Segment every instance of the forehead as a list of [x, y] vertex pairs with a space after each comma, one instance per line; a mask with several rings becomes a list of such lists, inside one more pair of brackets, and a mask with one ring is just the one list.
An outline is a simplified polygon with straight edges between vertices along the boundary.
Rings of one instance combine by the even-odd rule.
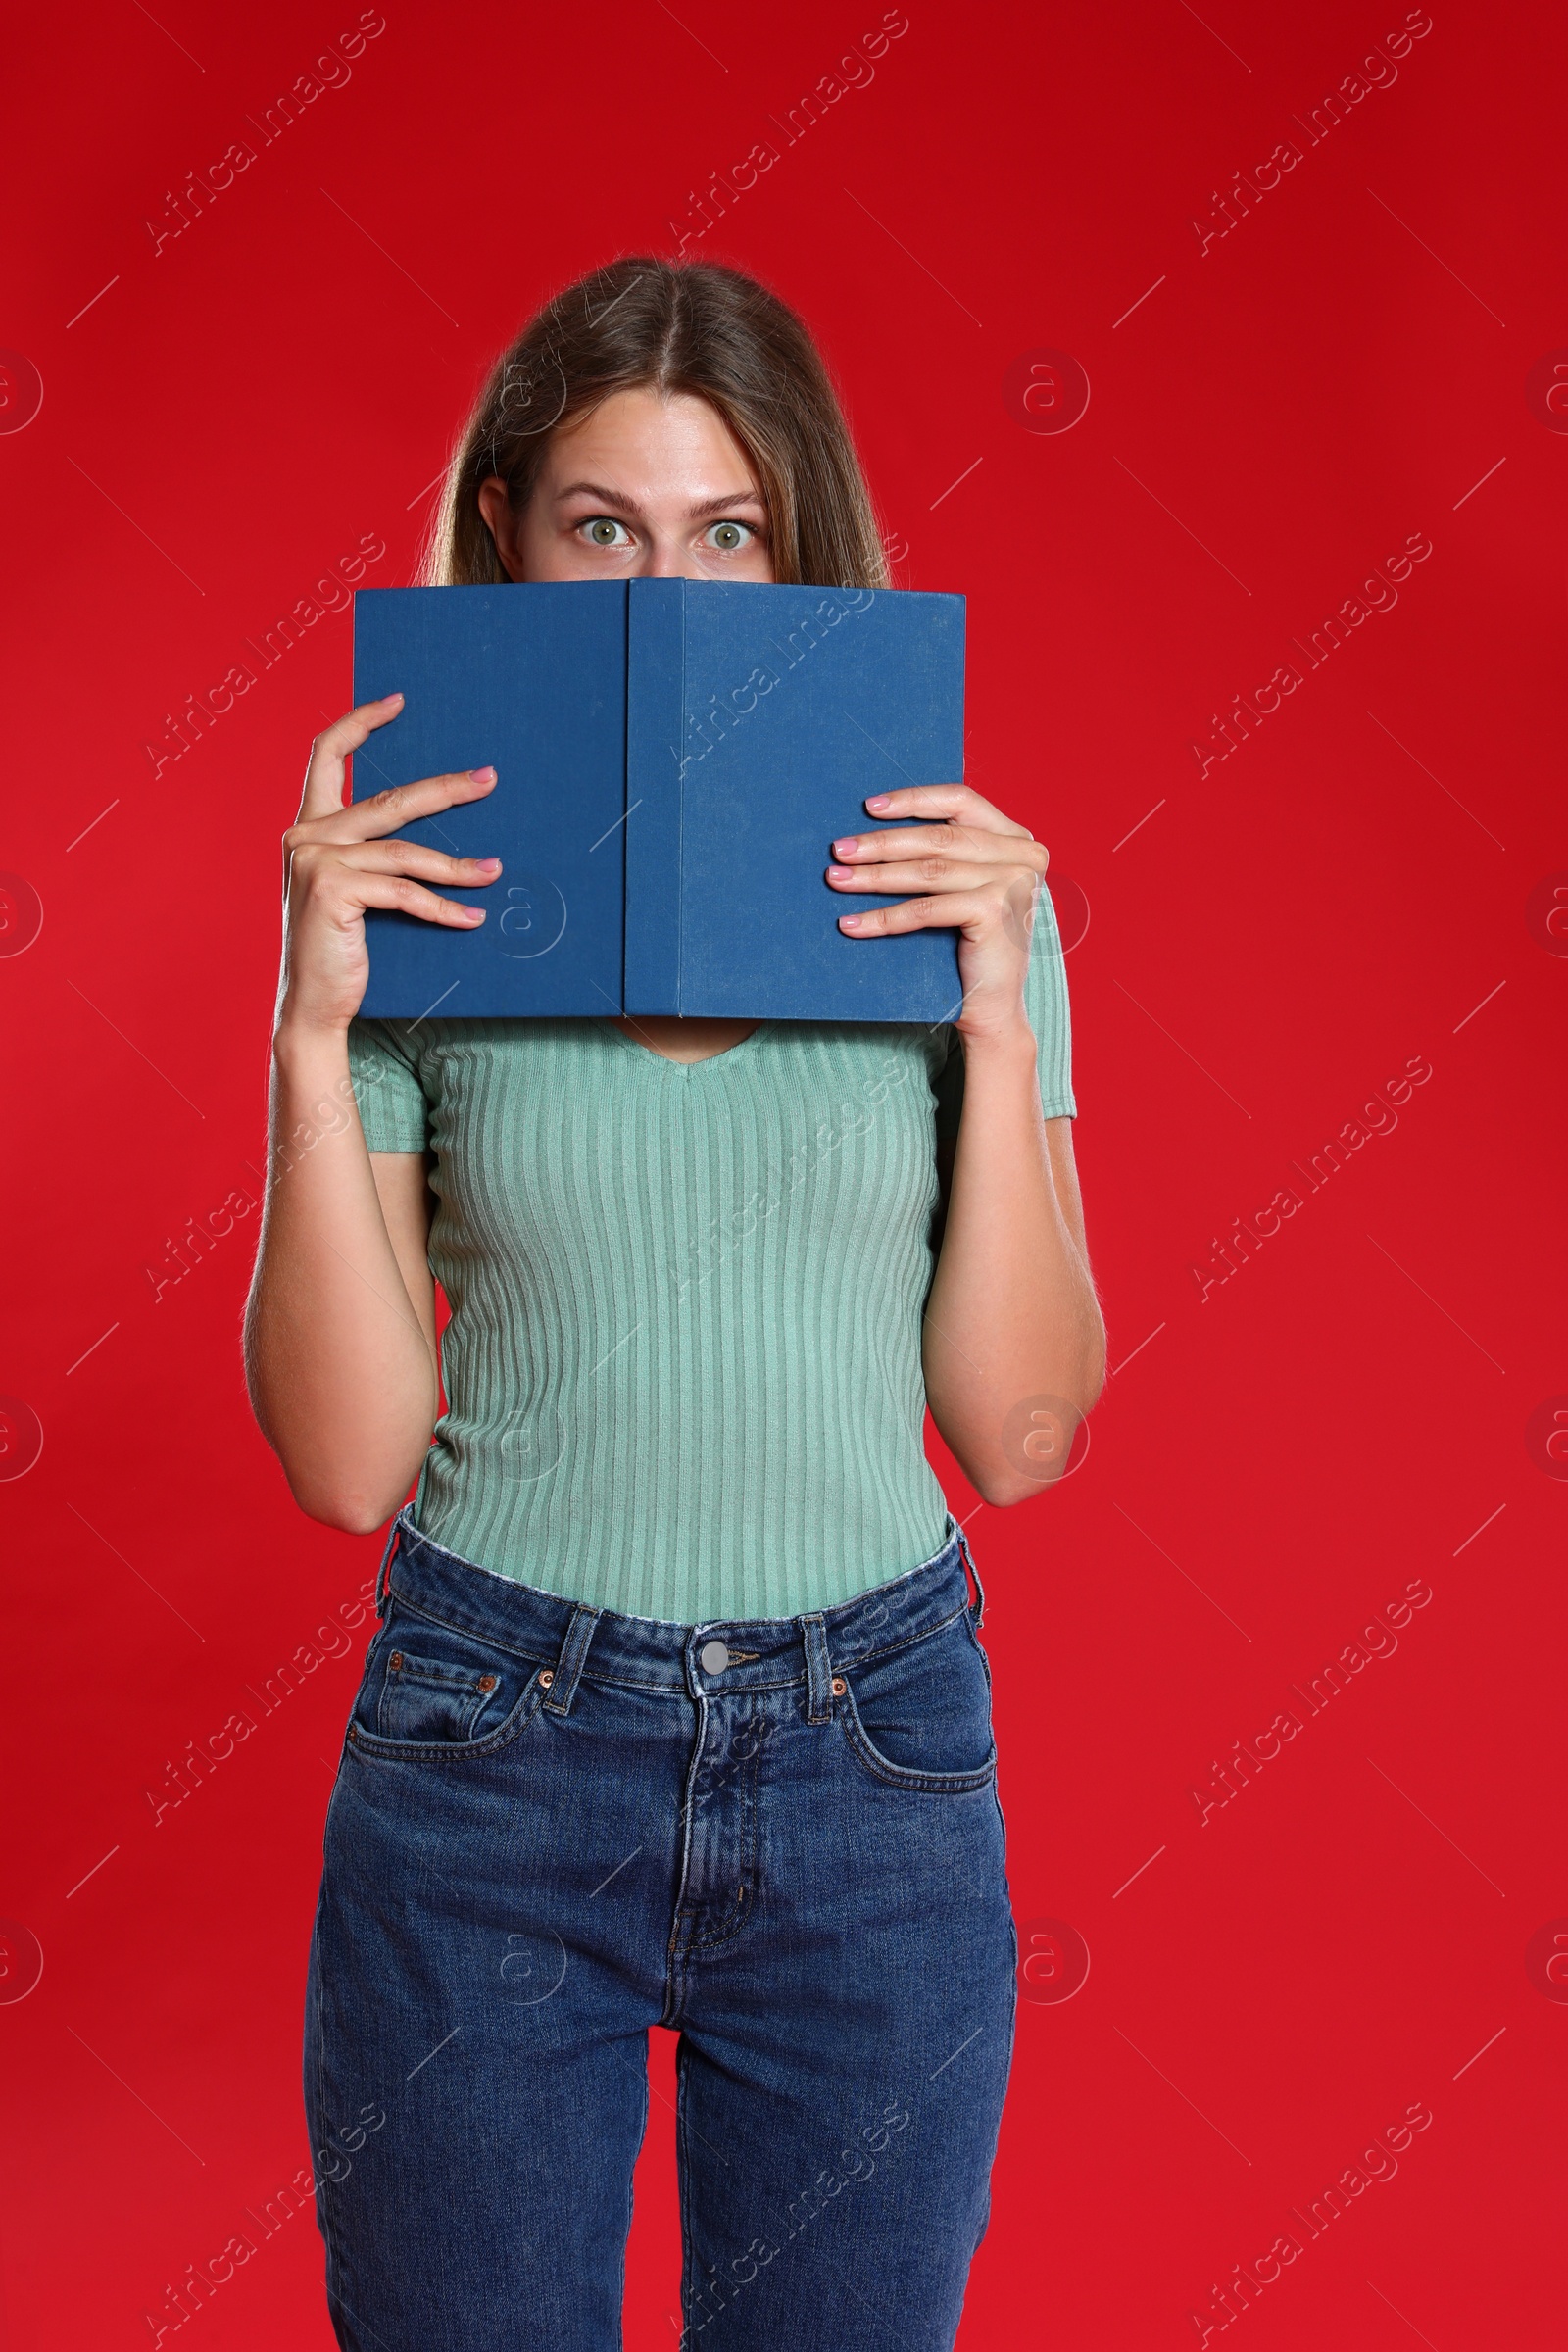
[[542, 472], [554, 487], [584, 476], [636, 493], [642, 489], [684, 490], [695, 497], [759, 489], [749, 458], [717, 411], [707, 401], [688, 393], [662, 394], [649, 386], [613, 393], [581, 419], [553, 433]]

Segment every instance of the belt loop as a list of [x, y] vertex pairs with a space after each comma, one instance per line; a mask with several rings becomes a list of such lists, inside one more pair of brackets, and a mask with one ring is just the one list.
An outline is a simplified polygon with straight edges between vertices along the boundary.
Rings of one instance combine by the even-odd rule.
[[390, 1566], [403, 1530], [406, 1505], [395, 1516], [376, 1577], [374, 1612], [378, 1620], [384, 1619], [387, 1601], [390, 1595]]
[[544, 1703], [546, 1709], [564, 1717], [569, 1713], [601, 1612], [582, 1605], [575, 1608], [554, 1671], [554, 1680]]
[[977, 1631], [982, 1623], [985, 1597], [983, 1586], [962, 1525], [954, 1522], [958, 1543], [975, 1589], [975, 1598], [969, 1610], [972, 1625]]
[[808, 1688], [808, 1721], [813, 1724], [829, 1722], [832, 1718], [831, 1666], [826, 1641], [824, 1616], [819, 1612], [799, 1619], [806, 1655]]

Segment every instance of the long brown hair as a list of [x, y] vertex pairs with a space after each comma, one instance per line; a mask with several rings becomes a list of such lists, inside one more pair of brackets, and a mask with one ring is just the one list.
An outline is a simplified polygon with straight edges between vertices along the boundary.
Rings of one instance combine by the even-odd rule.
[[814, 341], [797, 315], [756, 279], [724, 266], [636, 257], [613, 261], [546, 302], [493, 368], [451, 462], [421, 570], [428, 585], [498, 584], [507, 577], [477, 503], [478, 486], [493, 473], [506, 480], [514, 513], [527, 506], [550, 433], [574, 421], [613, 392], [644, 386], [698, 395], [717, 410], [755, 466], [769, 514], [774, 576], [778, 581], [880, 589], [890, 576], [869, 495], [840, 404]]

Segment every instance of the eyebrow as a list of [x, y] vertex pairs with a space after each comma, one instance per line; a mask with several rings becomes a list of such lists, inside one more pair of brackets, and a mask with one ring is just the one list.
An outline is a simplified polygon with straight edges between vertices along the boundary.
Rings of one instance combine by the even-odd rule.
[[[554, 495], [559, 503], [579, 494], [589, 496], [608, 508], [613, 508], [640, 520], [645, 518], [638, 504], [621, 493], [590, 481], [579, 481], [567, 485]], [[688, 510], [689, 519], [701, 519], [746, 504], [753, 504], [765, 510], [765, 500], [753, 488], [697, 501]]]

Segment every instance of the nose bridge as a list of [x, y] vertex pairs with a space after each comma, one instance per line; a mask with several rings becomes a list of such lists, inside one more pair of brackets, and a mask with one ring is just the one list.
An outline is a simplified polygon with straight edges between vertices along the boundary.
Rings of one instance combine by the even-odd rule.
[[707, 573], [694, 563], [676, 532], [666, 530], [655, 522], [647, 522], [643, 525], [646, 535], [646, 558], [637, 576], [656, 578], [707, 578]]

